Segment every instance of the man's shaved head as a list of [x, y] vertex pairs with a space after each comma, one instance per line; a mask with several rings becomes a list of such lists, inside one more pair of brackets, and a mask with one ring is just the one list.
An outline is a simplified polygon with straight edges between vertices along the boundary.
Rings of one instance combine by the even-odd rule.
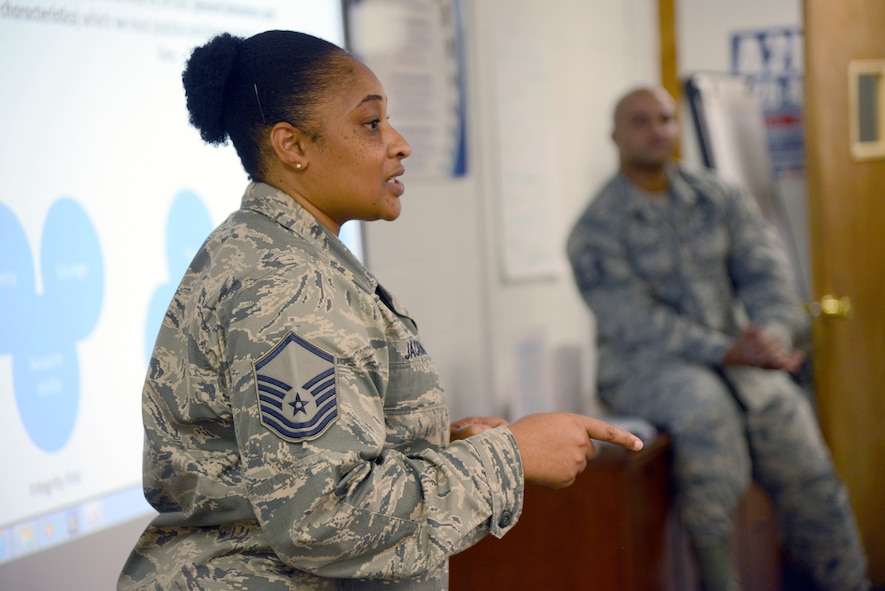
[[668, 105], [675, 113], [675, 101], [667, 90], [657, 87], [644, 86], [633, 89], [621, 97], [616, 104], [613, 115], [613, 120], [614, 128], [617, 129], [620, 121], [622, 121], [632, 105], [639, 99], [643, 97], [651, 97], [655, 98], [662, 103]]
[[663, 88], [651, 87], [638, 87], [623, 95], [614, 108], [612, 138], [618, 148], [621, 168], [626, 173], [642, 171], [646, 173], [663, 171], [664, 166], [674, 154], [678, 140], [678, 127], [676, 119], [676, 104], [671, 95]]

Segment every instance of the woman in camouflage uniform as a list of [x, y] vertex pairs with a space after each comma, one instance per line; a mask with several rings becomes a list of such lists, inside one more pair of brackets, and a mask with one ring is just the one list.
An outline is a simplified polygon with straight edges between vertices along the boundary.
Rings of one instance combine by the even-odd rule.
[[169, 307], [155, 345], [143, 392], [145, 495], [159, 513], [140, 538], [119, 580], [119, 589], [446, 589], [448, 557], [490, 533], [500, 537], [514, 525], [521, 511], [524, 481], [558, 487], [571, 482], [594, 450], [589, 437], [611, 440], [638, 450], [638, 439], [595, 419], [562, 413], [534, 415], [508, 425], [502, 419], [474, 417], [450, 425], [444, 393], [436, 370], [407, 311], [347, 249], [336, 235], [346, 220], [394, 220], [400, 213], [402, 163], [412, 148], [387, 121], [385, 91], [370, 70], [334, 44], [298, 32], [270, 31], [245, 39], [222, 34], [193, 52], [183, 76], [191, 120], [206, 142], [218, 144], [230, 138], [251, 180], [239, 208], [208, 237], [187, 271]]

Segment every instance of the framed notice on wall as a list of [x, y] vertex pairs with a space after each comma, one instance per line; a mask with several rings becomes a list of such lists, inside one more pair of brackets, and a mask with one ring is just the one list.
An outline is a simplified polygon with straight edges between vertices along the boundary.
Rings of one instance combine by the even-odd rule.
[[371, 68], [382, 83], [388, 96], [388, 111], [393, 125], [412, 145], [412, 153], [408, 161], [407, 174], [410, 178], [441, 178], [463, 176], [467, 169], [465, 99], [462, 32], [459, 0], [344, 0], [343, 5], [348, 50], [356, 57]]

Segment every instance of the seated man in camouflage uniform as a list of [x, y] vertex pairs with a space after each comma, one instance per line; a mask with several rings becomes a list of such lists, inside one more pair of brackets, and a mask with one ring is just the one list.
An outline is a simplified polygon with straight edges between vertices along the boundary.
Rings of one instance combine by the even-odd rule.
[[692, 542], [704, 591], [740, 589], [729, 552], [734, 509], [753, 479], [766, 489], [776, 505], [789, 562], [823, 591], [859, 591], [867, 588], [866, 564], [846, 492], [837, 477], [808, 399], [789, 374], [802, 364], [803, 354], [792, 349], [792, 342], [809, 324], [784, 258], [751, 195], [705, 172], [691, 173], [671, 161], [678, 134], [673, 98], [661, 89], [640, 88], [624, 96], [615, 108], [613, 139], [619, 151], [620, 170], [595, 197], [574, 226], [568, 241], [568, 253], [578, 288], [597, 319], [599, 356], [599, 397], [616, 412], [640, 415], [671, 433], [674, 451], [674, 472], [681, 518]]

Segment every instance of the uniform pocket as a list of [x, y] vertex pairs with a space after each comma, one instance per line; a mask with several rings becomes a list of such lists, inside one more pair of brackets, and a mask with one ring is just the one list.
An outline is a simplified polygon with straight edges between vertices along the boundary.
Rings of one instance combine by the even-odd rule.
[[393, 445], [420, 440], [433, 445], [444, 445], [448, 426], [448, 411], [438, 372], [420, 341], [416, 337], [389, 342], [389, 382], [384, 398], [384, 409], [388, 443]]

